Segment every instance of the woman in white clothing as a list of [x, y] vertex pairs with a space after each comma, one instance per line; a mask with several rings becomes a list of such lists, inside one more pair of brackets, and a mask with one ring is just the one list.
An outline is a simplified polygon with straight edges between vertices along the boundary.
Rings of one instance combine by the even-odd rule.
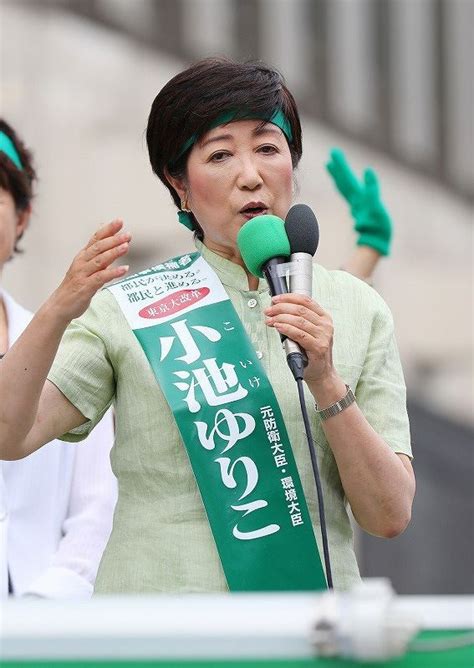
[[[91, 595], [100, 559], [110, 533], [116, 497], [116, 481], [110, 466], [109, 453], [113, 440], [113, 420], [109, 412], [92, 435], [80, 446], [54, 441], [25, 459], [0, 463], [0, 595], [31, 595], [50, 598], [86, 598]], [[32, 316], [1, 288], [4, 266], [18, 250], [17, 244], [29, 223], [35, 176], [31, 155], [11, 127], [0, 118], [0, 355], [4, 354], [26, 327]]]

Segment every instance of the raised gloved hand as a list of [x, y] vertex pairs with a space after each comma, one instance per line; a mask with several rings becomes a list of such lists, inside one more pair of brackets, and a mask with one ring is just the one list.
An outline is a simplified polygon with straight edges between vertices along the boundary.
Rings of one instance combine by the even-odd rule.
[[359, 235], [357, 244], [371, 247], [384, 256], [389, 256], [392, 233], [392, 223], [389, 215], [380, 199], [378, 179], [374, 171], [368, 167], [364, 172], [363, 180], [359, 181], [347, 163], [344, 153], [340, 149], [336, 148], [330, 151], [330, 160], [325, 166], [331, 175], [338, 190], [349, 203], [351, 214], [355, 222], [354, 228]]

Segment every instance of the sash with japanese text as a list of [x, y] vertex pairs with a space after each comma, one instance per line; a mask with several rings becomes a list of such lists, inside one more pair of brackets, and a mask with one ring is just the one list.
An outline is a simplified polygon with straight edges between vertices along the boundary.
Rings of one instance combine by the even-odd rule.
[[271, 385], [240, 320], [218, 277], [198, 252], [176, 258], [123, 280], [106, 289], [113, 294], [144, 351], [176, 420], [198, 484], [230, 591], [288, 591], [325, 589], [327, 585], [306, 502], [284, 421]]

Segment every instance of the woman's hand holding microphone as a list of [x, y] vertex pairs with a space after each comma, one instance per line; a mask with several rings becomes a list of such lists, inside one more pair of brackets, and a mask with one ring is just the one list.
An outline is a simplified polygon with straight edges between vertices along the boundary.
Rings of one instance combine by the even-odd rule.
[[304, 379], [319, 406], [328, 406], [342, 398], [346, 392], [346, 387], [344, 382], [338, 375], [333, 364], [333, 343], [334, 329], [331, 315], [310, 297], [295, 293], [288, 293], [272, 297], [272, 305], [264, 311], [267, 325], [273, 327], [280, 333], [300, 345], [305, 351], [309, 362], [304, 373]]

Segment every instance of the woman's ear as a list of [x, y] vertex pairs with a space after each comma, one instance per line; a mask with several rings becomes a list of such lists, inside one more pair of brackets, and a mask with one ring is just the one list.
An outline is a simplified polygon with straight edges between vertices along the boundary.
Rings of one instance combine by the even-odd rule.
[[165, 166], [164, 173], [166, 178], [168, 182], [171, 186], [177, 193], [181, 201], [186, 198], [187, 190], [184, 178], [179, 178], [171, 176], [167, 168]]
[[32, 211], [31, 205], [29, 205], [24, 209], [18, 211], [17, 216], [17, 226], [16, 224], [17, 241], [22, 237], [25, 231], [28, 226]]

